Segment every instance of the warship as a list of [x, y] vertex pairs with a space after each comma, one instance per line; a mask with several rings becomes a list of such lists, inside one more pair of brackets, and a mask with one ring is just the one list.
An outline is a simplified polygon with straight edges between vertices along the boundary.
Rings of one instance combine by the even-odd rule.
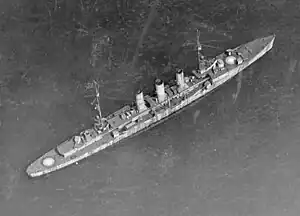
[[96, 96], [96, 105], [97, 115], [94, 119], [95, 121], [92, 127], [72, 136], [31, 163], [26, 170], [29, 177], [37, 177], [64, 168], [98, 152], [111, 146], [115, 145], [126, 138], [130, 137], [157, 125], [172, 115], [181, 111], [186, 107], [198, 101], [220, 86], [234, 77], [240, 72], [259, 59], [272, 49], [275, 39], [275, 35], [266, 36], [241, 45], [232, 49], [228, 49], [215, 57], [209, 58], [202, 54], [202, 47], [199, 41], [199, 35], [197, 32], [197, 46], [198, 66], [196, 69], [187, 72], [182, 69], [175, 70], [174, 73], [175, 78], [169, 82], [164, 82], [159, 79], [155, 80], [155, 89], [151, 94], [147, 94], [139, 90], [135, 96], [135, 101], [130, 105], [126, 105], [115, 112], [103, 117], [101, 113], [99, 94], [99, 89], [95, 86]]

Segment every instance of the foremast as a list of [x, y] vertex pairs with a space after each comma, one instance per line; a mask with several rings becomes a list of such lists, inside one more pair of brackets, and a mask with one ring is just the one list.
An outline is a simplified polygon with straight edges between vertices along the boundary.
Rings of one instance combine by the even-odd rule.
[[204, 54], [203, 56], [202, 45], [200, 41], [200, 31], [201, 30], [197, 29], [197, 35], [196, 39], [197, 47], [197, 53], [198, 67], [198, 71], [199, 71], [201, 75], [205, 74], [206, 72], [212, 69], [216, 65], [217, 61], [216, 59], [207, 59], [207, 58]]
[[201, 30], [197, 29], [197, 38], [196, 36], [197, 50], [198, 66], [198, 68], [201, 74], [205, 72], [206, 66], [205, 61], [205, 57], [202, 53], [202, 46], [200, 42], [200, 31]]
[[100, 90], [99, 92], [100, 87], [97, 81], [95, 79], [93, 82], [93, 86], [95, 93], [95, 97], [92, 103], [92, 105], [95, 105], [94, 109], [97, 111], [97, 114], [95, 118], [94, 119], [94, 126], [95, 130], [96, 130], [100, 133], [107, 129], [108, 125], [108, 124], [105, 118], [103, 118], [101, 109], [100, 100]]

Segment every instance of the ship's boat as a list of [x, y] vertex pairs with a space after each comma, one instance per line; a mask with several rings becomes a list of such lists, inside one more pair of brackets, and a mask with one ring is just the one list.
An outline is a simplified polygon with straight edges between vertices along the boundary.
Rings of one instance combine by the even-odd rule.
[[[77, 162], [106, 148], [113, 145], [126, 138], [134, 135], [156, 125], [191, 104], [202, 98], [246, 68], [260, 58], [272, 48], [275, 39], [275, 35], [260, 38], [232, 49], [229, 49], [212, 59], [199, 58], [199, 68], [187, 74], [182, 70], [176, 70], [174, 82], [166, 83], [159, 79], [155, 81], [155, 91], [151, 94], [145, 94], [141, 91], [137, 92], [134, 105], [127, 105], [113, 113], [103, 118], [101, 114], [99, 102], [97, 108], [99, 113], [92, 128], [85, 130], [78, 134], [71, 137], [30, 164], [26, 171], [29, 176], [34, 177], [40, 176], [60, 169]], [[100, 93], [96, 90], [98, 97]]]

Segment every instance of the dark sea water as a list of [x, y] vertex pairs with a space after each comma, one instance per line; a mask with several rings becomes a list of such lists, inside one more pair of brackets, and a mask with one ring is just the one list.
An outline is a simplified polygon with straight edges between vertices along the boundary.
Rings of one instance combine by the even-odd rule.
[[[300, 140], [300, 116], [299, 69], [300, 21], [296, 1], [274, 1], [280, 10], [276, 15], [267, 16], [259, 22], [251, 17], [246, 21], [250, 24], [242, 31], [244, 23], [232, 30], [233, 40], [223, 43], [224, 49], [275, 32], [277, 36], [273, 50], [248, 69], [243, 72], [242, 88], [235, 104], [232, 97], [236, 90], [237, 82], [235, 78], [205, 99], [164, 123], [140, 135], [122, 142], [116, 147], [105, 150], [75, 165], [41, 178], [29, 179], [24, 172], [28, 163], [55, 146], [69, 136], [90, 124], [91, 109], [88, 103], [69, 76], [63, 74], [64, 69], [77, 71], [72, 76], [79, 80], [84, 72], [84, 56], [79, 55], [64, 62], [49, 62], [53, 54], [43, 57], [34, 59], [40, 66], [30, 66], [25, 70], [20, 68], [21, 62], [8, 68], [2, 63], [1, 70], [12, 70], [16, 75], [9, 84], [9, 89], [1, 92], [0, 121], [0, 216], [7, 216], [128, 216], [269, 216], [295, 216], [300, 214]], [[102, 92], [110, 92], [114, 99], [103, 93], [102, 101], [104, 113], [109, 113], [119, 108], [122, 101], [131, 99], [135, 87], [130, 77], [120, 74], [111, 74], [105, 78], [109, 84], [103, 86]], [[121, 86], [125, 89], [124, 93], [111, 93], [117, 84], [112, 82], [115, 78], [125, 80]], [[25, 51], [19, 55], [26, 55], [26, 41], [19, 41], [15, 46]], [[43, 51], [43, 45], [38, 48]], [[151, 86], [150, 80], [146, 85]]]

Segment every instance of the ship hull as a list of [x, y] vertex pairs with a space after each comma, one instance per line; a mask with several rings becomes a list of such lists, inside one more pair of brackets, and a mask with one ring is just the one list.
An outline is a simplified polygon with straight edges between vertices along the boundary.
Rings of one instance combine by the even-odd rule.
[[[54, 171], [59, 170], [70, 165], [78, 162], [83, 159], [88, 157], [94, 154], [127, 138], [134, 136], [159, 124], [188, 107], [193, 104], [199, 101], [205, 97], [210, 93], [226, 82], [230, 80], [234, 77], [240, 72], [259, 59], [273, 47], [275, 36], [270, 36], [265, 38], [267, 41], [265, 45], [253, 50], [253, 54], [242, 64], [229, 70], [225, 73], [219, 76], [213, 78], [212, 84], [209, 88], [204, 90], [199, 87], [201, 83], [196, 84], [193, 86], [185, 90], [184, 94], [188, 94], [189, 96], [176, 105], [168, 109], [162, 109], [156, 113], [153, 117], [149, 118], [145, 121], [134, 126], [128, 129], [117, 137], [106, 142], [100, 141], [96, 141], [79, 152], [76, 153], [76, 156], [64, 157], [58, 154], [57, 149], [51, 150], [41, 157], [39, 158], [27, 168], [26, 173], [31, 177], [36, 177], [41, 176]], [[55, 158], [56, 162], [55, 166], [45, 168], [42, 164], [42, 159], [48, 157]], [[251, 44], [258, 40], [247, 43], [250, 47], [257, 44]], [[241, 46], [244, 46], [247, 48], [247, 44]]]

